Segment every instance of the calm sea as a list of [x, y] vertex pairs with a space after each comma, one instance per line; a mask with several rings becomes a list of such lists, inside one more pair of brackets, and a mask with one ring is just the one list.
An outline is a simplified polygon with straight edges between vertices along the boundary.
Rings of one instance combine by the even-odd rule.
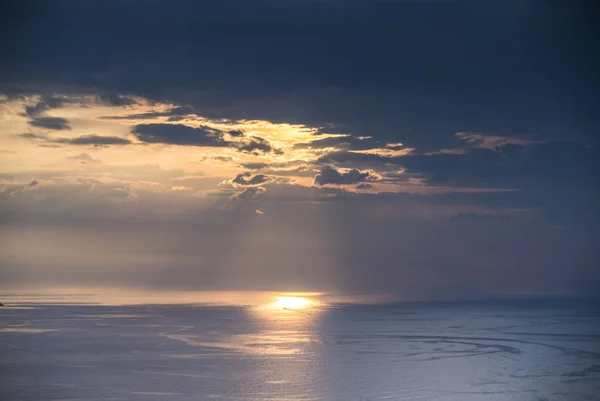
[[267, 310], [255, 307], [163, 305], [116, 306], [28, 304], [0, 308], [0, 400], [258, 400], [287, 401], [330, 400], [348, 401], [359, 400], [534, 400], [600, 400], [600, 306], [589, 302], [545, 300], [472, 303], [429, 303], [332, 306], [299, 310]]

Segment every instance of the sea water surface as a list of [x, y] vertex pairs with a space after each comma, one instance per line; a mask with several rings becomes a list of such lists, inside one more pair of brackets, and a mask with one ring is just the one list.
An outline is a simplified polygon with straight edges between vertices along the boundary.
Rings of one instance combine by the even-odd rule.
[[335, 401], [372, 400], [534, 400], [600, 400], [600, 309], [597, 304], [584, 301], [513, 301], [445, 303], [401, 303], [366, 305], [337, 304], [299, 310], [230, 306], [184, 305], [171, 304], [116, 306], [51, 303], [47, 300], [30, 303], [12, 303], [0, 309], [0, 400], [258, 400], [287, 401], [329, 400]]

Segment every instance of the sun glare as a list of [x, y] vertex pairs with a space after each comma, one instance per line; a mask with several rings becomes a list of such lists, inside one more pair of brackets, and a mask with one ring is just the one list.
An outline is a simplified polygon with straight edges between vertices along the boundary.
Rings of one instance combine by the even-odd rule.
[[277, 298], [274, 304], [277, 307], [285, 309], [301, 309], [306, 308], [312, 305], [312, 301], [305, 298], [300, 297], [288, 296], [281, 296]]

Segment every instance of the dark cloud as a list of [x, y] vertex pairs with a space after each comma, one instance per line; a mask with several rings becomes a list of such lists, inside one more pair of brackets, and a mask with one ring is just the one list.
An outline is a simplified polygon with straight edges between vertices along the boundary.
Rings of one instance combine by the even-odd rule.
[[188, 105], [178, 106], [173, 107], [166, 111], [162, 112], [157, 112], [137, 113], [124, 116], [107, 116], [101, 117], [104, 119], [121, 120], [144, 119], [149, 119], [161, 117], [170, 117], [168, 121], [175, 121], [179, 119], [182, 119], [186, 116], [191, 115], [196, 113], [193, 107]]
[[30, 133], [22, 133], [17, 136], [27, 139], [36, 140], [47, 140], [48, 138], [48, 136], [40, 134]]
[[315, 176], [314, 183], [318, 185], [334, 184], [335, 185], [350, 185], [369, 180], [377, 180], [378, 178], [368, 171], [361, 171], [357, 169], [351, 169], [345, 172], [340, 171], [330, 166], [326, 166], [321, 169], [320, 173]]
[[356, 188], [362, 190], [369, 189], [373, 188], [373, 185], [371, 184], [366, 183], [362, 183], [356, 186]]
[[209, 160], [213, 160], [223, 162], [232, 162], [235, 160], [230, 156], [216, 155], [218, 156], [206, 156], [201, 159], [202, 161]]
[[109, 145], [126, 145], [131, 144], [131, 141], [125, 138], [110, 136], [88, 135], [72, 138], [60, 138], [52, 140], [52, 142], [59, 143], [74, 145], [94, 145], [98, 146]]
[[243, 152], [252, 153], [267, 153], [269, 152], [282, 153], [282, 151], [273, 147], [271, 143], [267, 140], [263, 138], [254, 136], [248, 139], [242, 144], [238, 146], [238, 149]]
[[236, 176], [232, 181], [234, 183], [240, 185], [257, 185], [262, 184], [268, 181], [269, 177], [265, 175], [261, 174], [254, 175], [254, 177], [251, 173], [245, 172], [247, 173], [241, 173]]
[[241, 165], [245, 168], [253, 170], [258, 170], [266, 168], [270, 166], [270, 164], [265, 162], [252, 162], [248, 163], [244, 163]]
[[587, 147], [579, 144], [564, 142], [550, 142], [532, 145], [527, 149], [521, 145], [509, 143], [495, 149], [473, 148], [461, 154], [410, 155], [387, 161], [406, 168], [407, 173], [419, 173], [426, 176], [430, 185], [449, 185], [473, 187], [506, 187], [522, 188], [529, 185], [549, 185], [564, 182], [574, 183], [597, 182], [600, 154], [597, 149]]
[[219, 130], [204, 126], [196, 128], [180, 124], [138, 124], [132, 128], [131, 132], [136, 136], [139, 141], [150, 143], [160, 143], [176, 145], [203, 146], [231, 146], [230, 143], [224, 140], [224, 132]]
[[[506, 142], [494, 148], [480, 147], [471, 147], [459, 153], [439, 152], [424, 154], [410, 154], [398, 157], [388, 157], [375, 154], [359, 153], [343, 150], [326, 153], [317, 160], [318, 164], [334, 164], [338, 166], [368, 168], [383, 171], [386, 177], [396, 180], [408, 177], [423, 178], [427, 184], [437, 186], [441, 185], [446, 186], [486, 188], [526, 188], [532, 186], [552, 186], [568, 182], [570, 186], [577, 185], [591, 185], [598, 182], [600, 167], [600, 153], [597, 148], [571, 142], [543, 142], [531, 143], [526, 146], [519, 143]], [[388, 171], [394, 168], [402, 168], [402, 172]], [[510, 137], [503, 140], [509, 141]]]
[[62, 107], [66, 104], [74, 102], [73, 100], [63, 96], [46, 95], [42, 95], [40, 100], [32, 106], [25, 106], [25, 115], [32, 117], [38, 117], [48, 110]]
[[30, 133], [24, 133], [19, 135], [20, 137], [33, 140], [38, 140], [50, 143], [58, 144], [79, 145], [92, 145], [96, 146], [115, 145], [127, 145], [132, 143], [129, 139], [113, 136], [88, 135], [70, 138], [52, 138], [46, 135]]
[[28, 124], [35, 127], [50, 129], [55, 130], [69, 130], [72, 128], [68, 125], [68, 121], [64, 118], [56, 117], [36, 117], [28, 121]]
[[129, 106], [133, 105], [137, 103], [133, 98], [127, 96], [114, 94], [104, 94], [98, 96], [99, 100], [105, 105], [110, 106]]
[[235, 148], [243, 152], [254, 153], [279, 152], [266, 139], [258, 137], [247, 138], [239, 142], [226, 140], [225, 133], [237, 137], [243, 135], [241, 131], [224, 131], [206, 126], [201, 126], [196, 128], [181, 124], [157, 124], [139, 124], [133, 127], [131, 131], [140, 141], [148, 143], [160, 143], [176, 145], [199, 146], [228, 147]]
[[495, 8], [479, 2], [465, 4], [446, 2], [435, 7], [423, 2], [369, 1], [276, 2], [228, 0], [207, 4], [184, 0], [176, 8], [165, 0], [158, 0], [145, 5], [142, 17], [138, 3], [94, 0], [83, 2], [59, 1], [51, 6], [35, 0], [12, 1], [4, 15], [6, 36], [20, 39], [3, 42], [2, 89], [7, 92], [39, 90], [41, 85], [147, 96], [154, 99], [192, 105], [199, 114], [215, 118], [256, 119], [303, 123], [357, 136], [370, 136], [385, 143], [399, 141], [420, 149], [439, 149], [456, 143], [456, 131], [490, 131], [516, 135], [537, 131], [542, 138], [596, 141], [598, 86], [593, 74], [600, 69], [595, 54], [595, 6], [574, 2], [517, 6], [511, 2]]
[[232, 136], [235, 137], [241, 137], [245, 135], [245, 132], [242, 130], [231, 130], [227, 132]]

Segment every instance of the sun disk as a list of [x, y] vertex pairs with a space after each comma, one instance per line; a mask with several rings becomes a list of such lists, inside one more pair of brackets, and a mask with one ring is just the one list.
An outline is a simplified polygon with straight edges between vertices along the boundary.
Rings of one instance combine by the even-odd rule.
[[285, 296], [276, 298], [278, 299], [275, 302], [275, 306], [286, 309], [300, 309], [308, 307], [313, 303], [311, 301], [305, 298], [299, 297]]

